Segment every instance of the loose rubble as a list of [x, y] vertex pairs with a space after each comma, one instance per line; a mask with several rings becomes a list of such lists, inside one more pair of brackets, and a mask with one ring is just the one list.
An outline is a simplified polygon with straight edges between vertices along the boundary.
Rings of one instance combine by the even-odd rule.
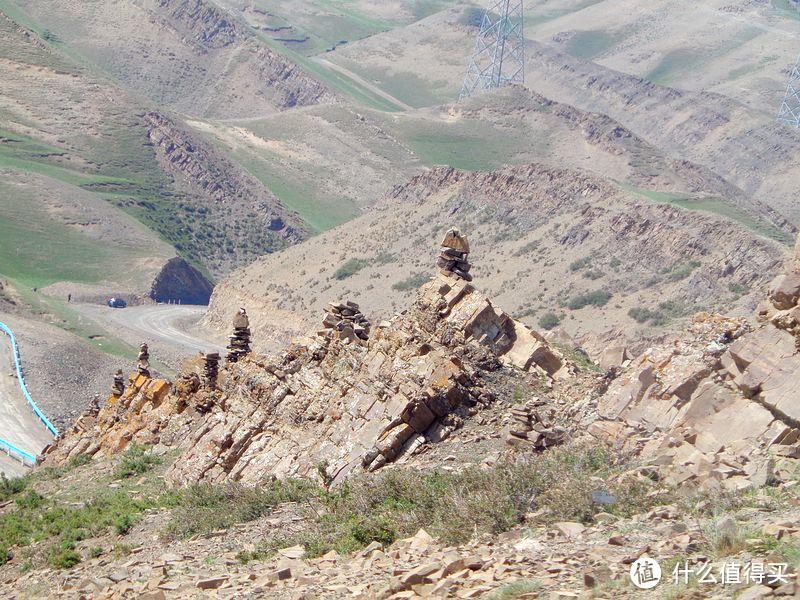
[[329, 303], [325, 310], [326, 314], [322, 324], [324, 328], [318, 332], [320, 336], [339, 339], [349, 342], [365, 343], [369, 340], [371, 325], [370, 321], [363, 315], [358, 304], [350, 301], [342, 303]]
[[251, 333], [249, 326], [249, 319], [245, 308], [242, 307], [234, 317], [233, 324], [234, 332], [227, 347], [229, 351], [227, 358], [227, 362], [232, 363], [238, 362], [242, 357], [251, 353], [250, 341]]

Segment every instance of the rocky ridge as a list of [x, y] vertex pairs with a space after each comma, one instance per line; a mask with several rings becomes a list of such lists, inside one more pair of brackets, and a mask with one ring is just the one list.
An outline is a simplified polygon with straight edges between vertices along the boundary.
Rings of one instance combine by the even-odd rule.
[[379, 324], [364, 344], [351, 344], [348, 338], [318, 337], [298, 340], [276, 359], [246, 354], [220, 372], [218, 389], [202, 385], [197, 363], [173, 384], [134, 373], [124, 395], [110, 398], [97, 416], [86, 414], [49, 452], [47, 462], [58, 463], [80, 454], [116, 453], [132, 442], [182, 447], [182, 454], [167, 474], [174, 483], [239, 481], [253, 486], [270, 477], [320, 477], [318, 465], [325, 464], [323, 477], [337, 484], [354, 472], [369, 470], [412, 456], [421, 446], [445, 440], [474, 406], [491, 404], [494, 393], [483, 384], [484, 373], [495, 371], [505, 364], [549, 378], [570, 377], [569, 363], [538, 334], [498, 309], [466, 280], [441, 274], [423, 286], [409, 310]]

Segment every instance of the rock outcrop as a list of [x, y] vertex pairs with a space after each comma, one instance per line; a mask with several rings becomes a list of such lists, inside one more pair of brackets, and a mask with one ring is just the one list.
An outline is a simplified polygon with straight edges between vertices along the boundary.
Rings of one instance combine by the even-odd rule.
[[178, 302], [182, 304], [208, 305], [213, 289], [211, 282], [196, 269], [180, 257], [174, 257], [167, 262], [155, 278], [150, 293], [150, 298], [158, 302]]
[[377, 469], [388, 463], [409, 458], [419, 447], [444, 440], [477, 407], [491, 403], [494, 397], [484, 377], [503, 369], [503, 364], [540, 373], [541, 378], [568, 377], [565, 360], [537, 334], [498, 309], [469, 283], [458, 278], [438, 275], [422, 287], [410, 309], [378, 325], [363, 345], [335, 336], [302, 338], [275, 359], [249, 354], [219, 372], [218, 389], [201, 386], [201, 378], [192, 368], [180, 377], [171, 392], [169, 383], [135, 374], [122, 397], [112, 396], [96, 418], [85, 417], [51, 452], [49, 460], [57, 462], [79, 453], [117, 452], [129, 442], [180, 446], [183, 452], [167, 473], [174, 483], [239, 481], [253, 486], [266, 478], [295, 476], [322, 477], [335, 485], [354, 472]]
[[667, 345], [649, 349], [636, 359], [599, 400], [597, 411], [600, 419], [588, 425], [590, 433], [640, 455], [651, 470], [673, 485], [707, 489], [752, 487], [794, 476], [800, 456], [800, 389], [797, 384], [800, 367], [800, 284], [800, 246], [797, 255], [784, 274], [775, 280], [768, 299], [759, 309], [759, 326], [753, 328], [745, 319], [732, 319], [704, 313], [698, 314], [686, 335], [675, 338]]

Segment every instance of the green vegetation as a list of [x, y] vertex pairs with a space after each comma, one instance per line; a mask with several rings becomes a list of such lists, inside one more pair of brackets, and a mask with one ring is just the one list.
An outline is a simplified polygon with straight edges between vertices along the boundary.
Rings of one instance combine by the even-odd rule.
[[569, 267], [571, 272], [576, 272], [592, 264], [592, 257], [587, 256], [572, 262]]
[[692, 307], [683, 303], [678, 301], [671, 300], [660, 303], [655, 311], [644, 307], [636, 307], [629, 310], [628, 315], [640, 324], [648, 323], [654, 326], [663, 326], [671, 320], [685, 316], [693, 312]]
[[400, 291], [405, 291], [418, 289], [420, 287], [425, 283], [429, 281], [430, 275], [423, 272], [415, 272], [405, 279], [392, 285], [392, 289]]
[[618, 35], [613, 35], [604, 30], [589, 30], [585, 31], [576, 31], [568, 40], [566, 46], [566, 51], [576, 57], [587, 60], [595, 57], [611, 49], [622, 41], [625, 37]]
[[612, 451], [596, 446], [576, 445], [557, 449], [516, 464], [502, 463], [488, 470], [472, 468], [460, 473], [433, 471], [398, 470], [353, 480], [334, 490], [321, 493], [316, 500], [322, 503], [323, 510], [313, 510], [313, 521], [307, 525], [308, 529], [291, 535], [277, 535], [262, 542], [256, 552], [242, 555], [245, 560], [261, 558], [280, 548], [302, 543], [310, 556], [317, 556], [334, 549], [341, 553], [352, 552], [376, 540], [384, 544], [412, 535], [421, 527], [447, 544], [464, 543], [476, 533], [501, 533], [520, 523], [532, 505], [548, 507], [552, 512], [546, 519], [589, 522], [597, 509], [591, 499], [591, 493], [601, 484], [618, 498], [618, 503], [609, 509], [619, 515], [630, 515], [658, 501], [658, 493], [648, 498], [652, 485], [617, 475], [622, 472]]
[[609, 292], [605, 290], [595, 290], [597, 291], [588, 292], [575, 296], [568, 301], [567, 307], [573, 310], [578, 310], [588, 306], [602, 307], [610, 300], [613, 295]]
[[353, 275], [368, 265], [369, 261], [357, 258], [351, 258], [344, 263], [333, 273], [333, 277], [338, 280], [343, 280]]
[[617, 182], [622, 188], [635, 193], [646, 199], [658, 203], [670, 204], [688, 210], [710, 213], [727, 218], [753, 231], [759, 235], [775, 240], [784, 244], [792, 244], [792, 239], [788, 234], [762, 218], [754, 216], [722, 199], [714, 197], [697, 197], [687, 194], [654, 191], [637, 188]]
[[162, 459], [158, 456], [154, 455], [151, 450], [145, 446], [137, 444], [131, 444], [125, 450], [115, 472], [116, 478], [128, 478], [146, 473], [162, 463]]
[[257, 488], [252, 488], [236, 485], [225, 486], [195, 485], [181, 491], [175, 502], [176, 506], [164, 533], [168, 539], [182, 539], [216, 530], [228, 528], [234, 524], [251, 521], [269, 513], [280, 503], [304, 501], [314, 497], [319, 491], [316, 485], [308, 481], [291, 479], [282, 482], [278, 481], [269, 482]]
[[687, 262], [680, 264], [665, 272], [669, 281], [676, 282], [688, 278], [693, 273], [696, 268], [700, 267], [702, 263], [695, 260], [691, 260]]
[[541, 316], [538, 322], [540, 327], [546, 330], [551, 330], [557, 326], [558, 326], [561, 320], [561, 316], [553, 312], [548, 312]]
[[540, 244], [540, 240], [532, 240], [521, 247], [514, 252], [514, 256], [523, 256], [528, 254], [539, 248]]

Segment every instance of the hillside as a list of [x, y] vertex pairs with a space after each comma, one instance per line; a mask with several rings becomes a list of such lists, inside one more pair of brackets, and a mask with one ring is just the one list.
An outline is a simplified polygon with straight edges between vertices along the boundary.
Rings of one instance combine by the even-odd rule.
[[[35, 33], [0, 14], [0, 51], [4, 93], [0, 115], [0, 165], [15, 194], [3, 196], [16, 208], [8, 207], [4, 253], [9, 253], [0, 264], [0, 273], [36, 287], [63, 280], [97, 286], [99, 294], [115, 292], [146, 294], [159, 268], [177, 252], [206, 272], [216, 276], [304, 236], [304, 225], [256, 180], [165, 114], [150, 110], [117, 87], [71, 60], [69, 54], [53, 48]], [[33, 222], [41, 235], [64, 241], [61, 246], [42, 245], [30, 227]], [[99, 259], [91, 266], [79, 257], [91, 250]], [[26, 223], [25, 214], [44, 212], [49, 216]], [[58, 259], [85, 265], [61, 269]], [[38, 247], [26, 257], [19, 251], [26, 245]]]
[[224, 327], [236, 306], [248, 306], [261, 347], [274, 348], [275, 342], [298, 334], [320, 321], [325, 303], [343, 298], [358, 301], [373, 321], [389, 316], [426, 277], [434, 258], [433, 241], [451, 222], [470, 232], [473, 248], [474, 277], [516, 317], [534, 325], [561, 326], [574, 336], [612, 331], [629, 338], [658, 332], [668, 323], [702, 310], [753, 306], [787, 251], [782, 244], [760, 235], [756, 222], [740, 213], [735, 220], [718, 200], [697, 201], [704, 210], [693, 210], [666, 197], [635, 192], [582, 171], [533, 164], [487, 173], [470, 173], [443, 167], [432, 170], [393, 190], [382, 202], [354, 221], [271, 256], [233, 274], [216, 287], [206, 321], [218, 329]]
[[796, 539], [800, 524], [797, 502], [798, 435], [792, 376], [797, 367], [800, 243], [759, 306], [757, 321], [700, 313], [687, 329], [603, 374], [584, 358], [576, 363], [509, 316], [474, 286], [454, 275], [439, 273], [419, 289], [411, 304], [359, 341], [338, 328], [293, 342], [278, 356], [244, 355], [210, 379], [200, 363], [189, 364], [175, 382], [132, 373], [123, 392], [112, 394], [102, 408], [87, 411], [48, 451], [44, 467], [5, 488], [0, 533], [3, 593], [41, 595], [65, 579], [68, 592], [176, 597], [264, 595], [279, 598], [313, 595], [374, 598], [437, 597], [522, 597], [545, 594], [640, 598], [634, 562], [644, 559], [691, 570], [722, 562], [764, 565], [763, 581], [728, 581], [717, 594], [718, 583], [662, 578], [658, 593], [704, 597], [784, 597], [795, 594]]

